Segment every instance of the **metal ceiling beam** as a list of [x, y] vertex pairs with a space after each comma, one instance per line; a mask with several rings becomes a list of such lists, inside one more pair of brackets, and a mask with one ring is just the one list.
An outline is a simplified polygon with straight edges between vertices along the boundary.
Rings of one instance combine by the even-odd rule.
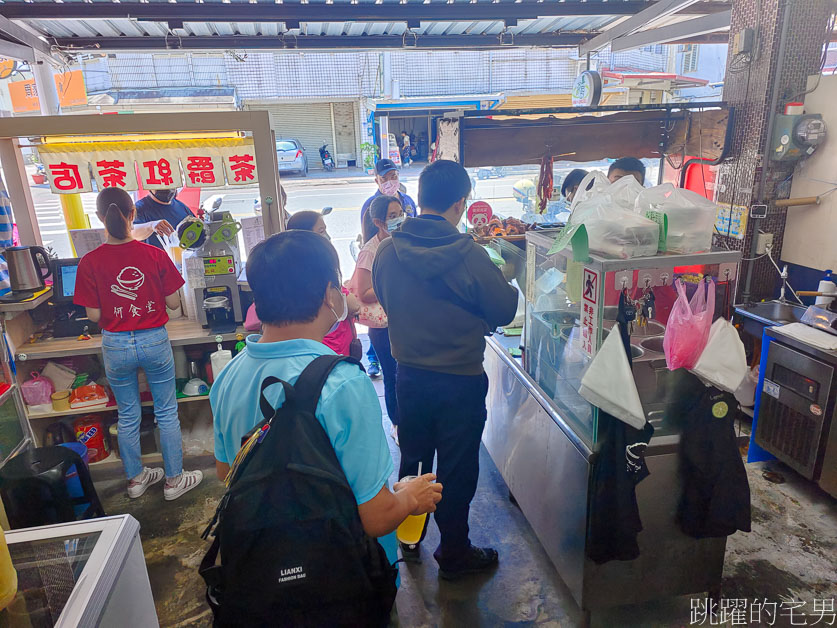
[[21, 61], [25, 61], [31, 64], [36, 62], [35, 51], [30, 47], [0, 39], [0, 57], [4, 57]]
[[388, 35], [374, 36], [299, 36], [287, 35], [283, 37], [265, 36], [204, 36], [132, 37], [86, 37], [56, 38], [55, 43], [69, 52], [74, 49], [117, 50], [185, 50], [208, 49], [214, 50], [235, 49], [337, 49], [344, 48], [367, 49], [392, 48], [471, 48], [536, 47], [572, 47], [587, 39], [591, 33], [557, 33], [518, 35], [514, 37], [507, 33], [501, 45], [499, 35], [418, 35], [414, 38]]
[[657, 21], [695, 4], [701, 0], [662, 0], [625, 20], [579, 47], [579, 55], [584, 56], [605, 47], [617, 38], [634, 32]]
[[730, 27], [731, 11], [700, 17], [663, 27], [640, 31], [614, 39], [611, 43], [611, 51], [616, 52], [638, 48], [649, 45], [666, 43], [716, 32]]
[[47, 56], [51, 56], [51, 49], [50, 45], [24, 27], [13, 22], [0, 14], [0, 39], [17, 43], [35, 50], [42, 53]]
[[[533, 2], [529, 0], [518, 3], [480, 1], [473, 3], [457, 2], [450, 4], [382, 4], [366, 3], [354, 4], [244, 3], [226, 4], [183, 2], [179, 3], [89, 2], [33, 2], [7, 3], [0, 5], [0, 16], [13, 19], [48, 19], [52, 20], [101, 19], [136, 19], [141, 21], [228, 22], [327, 22], [456, 21], [535, 19], [541, 17], [606, 16], [633, 15], [671, 1], [650, 2], [643, 0], [625, 0], [605, 2]], [[729, 4], [712, 2], [685, 9], [696, 14], [704, 14], [727, 10]]]

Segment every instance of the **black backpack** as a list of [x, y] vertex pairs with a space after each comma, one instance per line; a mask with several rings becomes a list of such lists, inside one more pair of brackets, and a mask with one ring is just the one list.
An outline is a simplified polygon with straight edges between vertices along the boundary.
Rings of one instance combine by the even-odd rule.
[[[229, 487], [203, 537], [207, 538], [214, 526], [214, 542], [202, 561], [199, 571], [207, 585], [207, 599], [214, 613], [215, 626], [387, 626], [396, 593], [397, 568], [392, 566], [379, 542], [364, 533], [355, 498], [328, 436], [314, 414], [326, 377], [339, 362], [360, 363], [350, 357], [330, 355], [317, 357], [305, 368], [294, 386], [270, 376], [261, 383], [260, 407], [265, 420], [255, 427], [233, 466]], [[265, 388], [278, 383], [284, 387], [285, 401], [275, 411], [264, 397]], [[215, 564], [220, 549], [220, 565]]]

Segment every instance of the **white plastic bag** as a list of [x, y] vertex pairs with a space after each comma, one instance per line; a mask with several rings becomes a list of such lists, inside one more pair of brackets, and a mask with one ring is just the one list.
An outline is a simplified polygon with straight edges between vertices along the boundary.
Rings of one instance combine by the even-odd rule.
[[735, 328], [732, 323], [723, 318], [719, 318], [712, 324], [706, 345], [697, 362], [691, 371], [705, 382], [709, 383], [723, 391], [734, 393], [739, 389], [748, 372], [748, 368], [744, 346]]
[[633, 175], [627, 175], [619, 179], [607, 188], [607, 193], [612, 199], [616, 206], [627, 211], [634, 211], [637, 198], [645, 189], [637, 180]]
[[597, 169], [588, 173], [579, 184], [571, 205], [571, 210], [575, 210], [576, 206], [580, 203], [599, 196], [608, 190], [611, 184], [605, 175]]
[[643, 429], [646, 420], [632, 370], [619, 333], [613, 332], [608, 335], [582, 378], [579, 393], [584, 399], [636, 429]]
[[657, 253], [659, 242], [659, 225], [633, 211], [629, 211], [616, 205], [610, 194], [606, 193], [577, 205], [568, 224], [585, 224], [590, 250], [611, 257], [624, 259], [638, 257], [652, 256]]
[[666, 246], [667, 251], [682, 254], [687, 254], [711, 250], [712, 235], [718, 209], [716, 205], [697, 193], [676, 187], [669, 182], [661, 185], [645, 189], [636, 197], [635, 210], [643, 216], [650, 210], [664, 213], [668, 218], [668, 226]]

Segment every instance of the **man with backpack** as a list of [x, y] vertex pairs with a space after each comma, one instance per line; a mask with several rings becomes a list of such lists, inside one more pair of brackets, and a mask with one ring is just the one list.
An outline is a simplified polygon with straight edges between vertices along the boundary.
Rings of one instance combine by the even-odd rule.
[[[321, 343], [324, 336], [348, 314], [336, 252], [330, 242], [313, 232], [288, 231], [270, 237], [252, 250], [246, 270], [264, 335], [247, 337], [246, 348], [218, 376], [210, 394], [214, 420], [216, 468], [220, 478], [230, 474], [228, 491], [218, 509], [217, 539], [201, 567], [218, 625], [385, 625], [394, 599], [396, 548], [394, 530], [407, 516], [433, 512], [443, 491], [432, 473], [388, 489], [393, 467], [382, 424], [381, 408], [373, 385], [356, 360], [337, 355]], [[220, 545], [221, 565], [215, 564]]]
[[[476, 490], [479, 471], [479, 447], [487, 414], [485, 402], [489, 382], [483, 368], [485, 335], [514, 320], [518, 303], [518, 291], [507, 283], [484, 249], [469, 235], [457, 231], [472, 189], [468, 171], [453, 161], [437, 160], [422, 171], [419, 181], [420, 218], [409, 218], [378, 249], [373, 268], [373, 289], [388, 316], [392, 353], [398, 364], [396, 388], [400, 414], [399, 433], [401, 456], [400, 478], [415, 473], [420, 462], [423, 469], [431, 469], [436, 455], [438, 476], [445, 486], [445, 497], [434, 515], [442, 540], [435, 554], [442, 578], [451, 579], [493, 567], [499, 559], [495, 549], [472, 546], [469, 537], [469, 507]], [[418, 550], [402, 544], [404, 559], [417, 559]]]

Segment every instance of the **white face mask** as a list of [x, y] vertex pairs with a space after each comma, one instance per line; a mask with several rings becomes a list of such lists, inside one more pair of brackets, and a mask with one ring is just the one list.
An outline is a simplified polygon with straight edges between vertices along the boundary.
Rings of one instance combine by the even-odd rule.
[[393, 180], [389, 180], [382, 183], [380, 187], [382, 194], [390, 196], [394, 196], [397, 192], [400, 184], [398, 179]]
[[341, 322], [342, 322], [347, 318], [348, 314], [348, 309], [347, 298], [345, 294], [341, 291], [342, 300], [343, 304], [343, 308], [342, 315], [338, 316], [334, 309], [329, 306], [329, 308], [335, 316], [336, 320], [326, 335], [333, 333], [337, 328]]

